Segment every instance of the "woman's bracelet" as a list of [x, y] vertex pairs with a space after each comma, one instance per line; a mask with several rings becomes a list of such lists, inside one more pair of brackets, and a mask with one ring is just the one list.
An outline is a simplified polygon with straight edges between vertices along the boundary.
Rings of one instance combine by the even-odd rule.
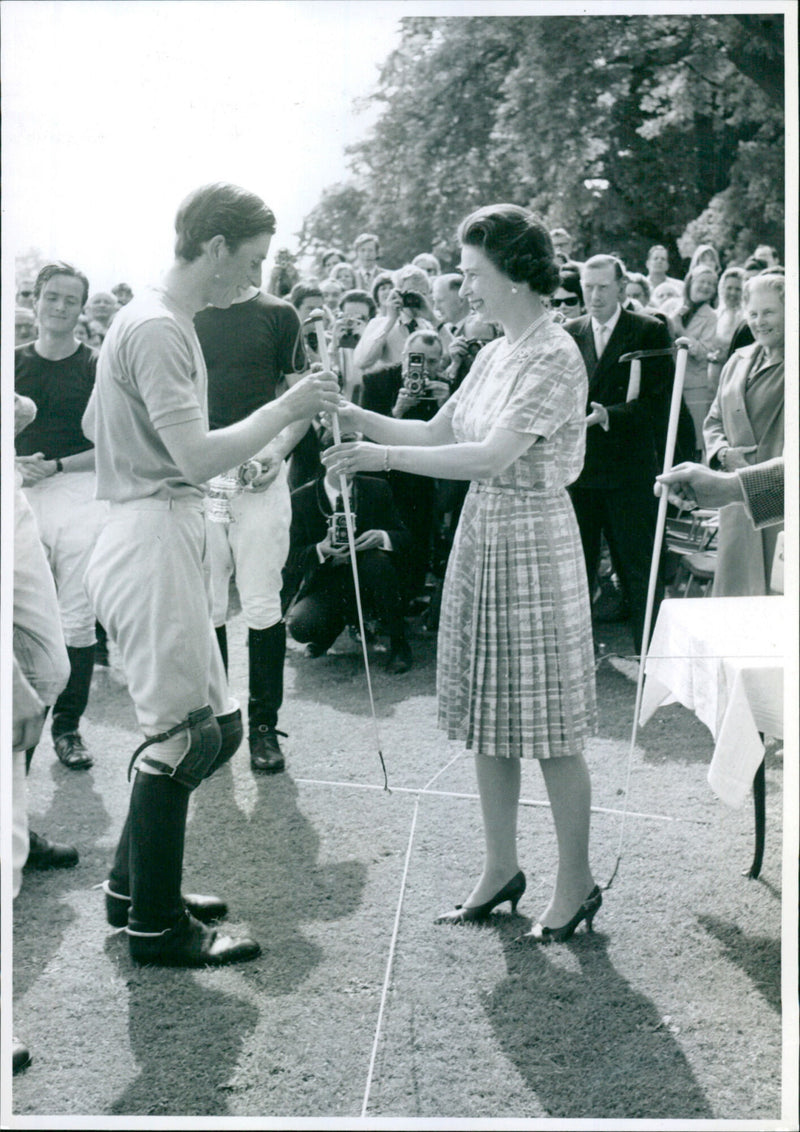
[[388, 473], [390, 471], [389, 452], [389, 447], [384, 445], [383, 471]]

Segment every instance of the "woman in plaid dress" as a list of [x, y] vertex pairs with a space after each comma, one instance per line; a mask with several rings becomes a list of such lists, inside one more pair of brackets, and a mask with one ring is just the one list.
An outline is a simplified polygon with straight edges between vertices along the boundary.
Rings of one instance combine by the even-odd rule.
[[506, 899], [514, 910], [526, 886], [517, 858], [516, 833], [521, 757], [540, 760], [556, 827], [560, 863], [551, 902], [528, 937], [539, 943], [568, 939], [583, 919], [589, 927], [603, 899], [590, 871], [588, 852], [591, 787], [583, 751], [595, 719], [594, 665], [588, 589], [579, 533], [566, 488], [580, 473], [584, 456], [587, 376], [577, 345], [549, 314], [542, 299], [558, 285], [558, 270], [548, 232], [532, 214], [514, 205], [495, 205], [475, 211], [460, 225], [462, 293], [483, 318], [501, 323], [506, 334], [483, 348], [461, 387], [430, 422], [389, 419], [350, 405], [342, 406], [341, 420], [377, 442], [340, 445], [324, 457], [336, 472], [402, 470], [431, 477], [472, 480], [449, 560], [440, 619], [437, 682], [440, 727], [474, 751], [487, 848], [483, 872], [464, 904], [440, 917], [439, 922], [481, 921]]

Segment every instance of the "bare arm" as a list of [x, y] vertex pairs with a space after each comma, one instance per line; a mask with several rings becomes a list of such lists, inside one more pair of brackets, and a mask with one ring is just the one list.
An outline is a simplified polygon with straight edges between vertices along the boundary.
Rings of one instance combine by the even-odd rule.
[[[537, 436], [495, 427], [482, 442], [446, 443], [434, 446], [384, 446], [360, 442], [331, 447], [323, 456], [323, 463], [337, 473], [351, 474], [356, 471], [377, 471], [385, 468], [387, 461], [390, 469], [443, 479], [470, 480], [484, 480], [500, 474], [526, 451], [537, 440]], [[399, 424], [417, 422], [393, 422]]]
[[261, 407], [245, 419], [223, 429], [209, 431], [199, 419], [160, 427], [159, 433], [172, 458], [190, 482], [202, 483], [249, 459], [289, 426], [301, 421], [306, 425], [320, 411], [331, 411], [339, 404], [338, 381], [333, 374], [318, 371], [303, 378], [277, 399]]
[[449, 444], [454, 442], [450, 414], [440, 411], [429, 421], [390, 417], [346, 402], [339, 406], [339, 417], [342, 428], [348, 428], [362, 433], [378, 443], [387, 445], [430, 446]]

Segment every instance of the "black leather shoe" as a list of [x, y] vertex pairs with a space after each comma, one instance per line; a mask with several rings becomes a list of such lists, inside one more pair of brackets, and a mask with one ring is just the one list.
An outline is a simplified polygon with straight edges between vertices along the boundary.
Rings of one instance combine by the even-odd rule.
[[250, 731], [250, 762], [251, 768], [254, 772], [268, 774], [277, 773], [284, 770], [285, 760], [278, 741], [278, 733], [286, 737], [284, 733], [260, 724], [257, 729]]
[[93, 759], [89, 754], [79, 733], [75, 731], [60, 735], [53, 740], [56, 754], [61, 763], [71, 769], [87, 769], [93, 766]]
[[29, 831], [29, 852], [24, 868], [35, 870], [44, 870], [52, 868], [72, 868], [78, 864], [79, 858], [77, 848], [49, 841], [46, 837], [39, 835], [33, 831]]
[[571, 939], [581, 922], [586, 921], [586, 932], [593, 932], [593, 919], [603, 903], [602, 892], [598, 886], [594, 886], [586, 900], [582, 903], [574, 916], [565, 924], [555, 928], [551, 928], [538, 923], [527, 933], [520, 937], [520, 943], [529, 941], [539, 944], [548, 944], [552, 942], [565, 942]]
[[410, 647], [406, 640], [392, 642], [386, 662], [386, 670], [393, 674], [401, 674], [406, 672], [413, 666], [413, 659]]
[[[195, 894], [185, 894], [182, 898], [187, 911], [198, 921], [205, 924], [224, 918], [228, 912], [228, 906], [224, 901], [215, 896]], [[130, 896], [121, 895], [111, 891], [108, 881], [104, 881], [102, 886], [105, 894], [105, 905], [107, 922], [113, 927], [118, 928], [126, 927], [128, 922], [128, 913], [131, 902]]]
[[475, 922], [484, 922], [488, 919], [494, 908], [505, 901], [509, 901], [512, 913], [515, 914], [518, 903], [524, 893], [526, 886], [526, 877], [520, 869], [491, 899], [482, 904], [469, 906], [458, 904], [453, 911], [442, 914], [435, 919], [434, 924], [442, 923], [461, 924]]
[[207, 927], [186, 912], [176, 927], [159, 933], [142, 932], [128, 928], [131, 959], [136, 963], [160, 966], [189, 967], [219, 966], [246, 961], [256, 958], [261, 952], [260, 944], [249, 938], [234, 939], [228, 936], [219, 935], [215, 929]]
[[15, 1075], [28, 1067], [31, 1063], [32, 1059], [28, 1048], [15, 1036], [12, 1037], [12, 1067], [13, 1075]]

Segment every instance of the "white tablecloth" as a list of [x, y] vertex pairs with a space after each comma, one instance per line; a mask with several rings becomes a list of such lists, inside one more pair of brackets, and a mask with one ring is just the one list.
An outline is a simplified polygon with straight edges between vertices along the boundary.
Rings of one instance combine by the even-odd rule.
[[743, 803], [764, 753], [759, 732], [775, 736], [783, 735], [783, 693], [784, 639], [790, 612], [783, 596], [756, 597], [667, 599], [661, 605], [646, 662], [640, 721], [643, 725], [660, 706], [677, 701], [693, 711], [710, 730], [716, 742], [708, 777], [711, 787], [725, 803], [738, 808]]

